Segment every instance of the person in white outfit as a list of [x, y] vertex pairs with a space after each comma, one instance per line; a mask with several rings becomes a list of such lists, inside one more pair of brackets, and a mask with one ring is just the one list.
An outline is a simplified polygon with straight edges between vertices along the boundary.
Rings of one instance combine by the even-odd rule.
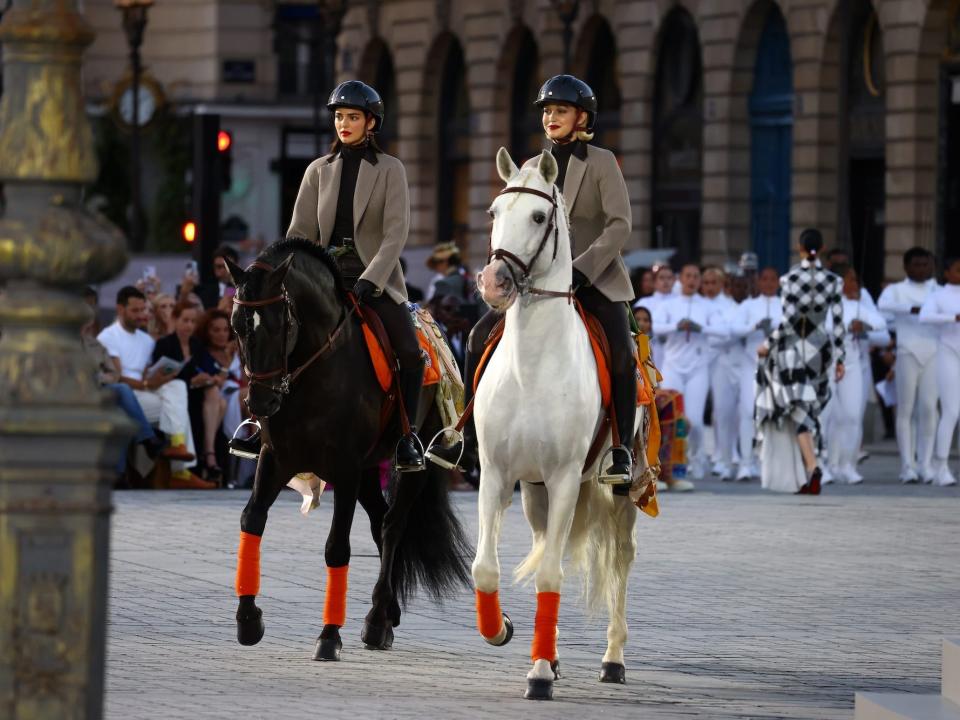
[[714, 353], [709, 346], [708, 337], [724, 337], [727, 332], [722, 316], [698, 293], [702, 276], [697, 265], [687, 265], [680, 271], [681, 294], [659, 304], [653, 314], [654, 333], [666, 336], [662, 364], [658, 365], [663, 375], [663, 387], [678, 391], [683, 395], [686, 414], [690, 427], [688, 438], [689, 474], [695, 479], [701, 479], [704, 473], [703, 440], [703, 418], [709, 383], [709, 365]]
[[[662, 265], [653, 267], [655, 291], [652, 295], [638, 300], [634, 303], [633, 308], [641, 306], [646, 308], [652, 315], [661, 303], [676, 296], [673, 291], [675, 279], [675, 274], [669, 265]], [[658, 368], [663, 365], [664, 345], [665, 337], [656, 333], [651, 339], [651, 352], [654, 363]]]
[[945, 270], [946, 285], [933, 292], [924, 303], [919, 314], [920, 322], [937, 328], [939, 332], [939, 342], [936, 358], [936, 372], [941, 411], [941, 416], [937, 430], [934, 454], [934, 484], [941, 486], [957, 485], [957, 480], [948, 467], [949, 454], [952, 447], [960, 410], [960, 257], [947, 260]]
[[757, 275], [756, 286], [760, 293], [757, 297], [746, 299], [733, 311], [729, 324], [729, 332], [741, 341], [746, 358], [740, 367], [740, 375], [738, 385], [738, 438], [739, 464], [735, 478], [740, 481], [747, 481], [760, 475], [759, 466], [754, 447], [755, 428], [754, 411], [756, 396], [756, 376], [759, 359], [756, 352], [782, 320], [782, 305], [777, 293], [779, 289], [779, 274], [775, 268], [766, 267]]
[[895, 375], [897, 401], [896, 432], [901, 461], [900, 481], [904, 483], [912, 483], [922, 479], [926, 482], [932, 482], [934, 478], [932, 459], [937, 422], [937, 399], [938, 395], [936, 365], [938, 333], [934, 325], [920, 322], [918, 317], [923, 303], [939, 287], [933, 279], [933, 257], [925, 248], [913, 247], [904, 254], [904, 268], [908, 278], [884, 289], [878, 301], [878, 309], [893, 320], [897, 339], [897, 352]]
[[[742, 342], [727, 335], [710, 337], [708, 342], [714, 354], [715, 362], [710, 364], [710, 394], [712, 398], [712, 424], [713, 474], [726, 481], [734, 479], [734, 457], [737, 438], [737, 408], [740, 367], [743, 361]], [[723, 292], [726, 284], [725, 274], [717, 267], [709, 267], [704, 270], [701, 286], [701, 294], [715, 313], [724, 317], [724, 323], [728, 322], [728, 317], [737, 306], [737, 302]]]
[[845, 374], [841, 380], [832, 382], [830, 400], [824, 414], [830, 474], [824, 473], [824, 483], [834, 481], [858, 484], [864, 480], [855, 467], [862, 437], [865, 406], [862, 368], [870, 365], [870, 346], [884, 346], [890, 342], [886, 321], [873, 304], [863, 301], [858, 275], [852, 267], [834, 264], [833, 271], [843, 278], [843, 316], [847, 331], [844, 335]]

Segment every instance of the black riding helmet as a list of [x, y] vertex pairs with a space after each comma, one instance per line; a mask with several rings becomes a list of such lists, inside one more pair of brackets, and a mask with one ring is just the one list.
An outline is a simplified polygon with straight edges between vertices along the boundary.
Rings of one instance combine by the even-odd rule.
[[589, 85], [574, 76], [565, 74], [555, 76], [547, 80], [540, 89], [535, 105], [540, 108], [551, 102], [564, 102], [572, 105], [586, 112], [588, 116], [586, 131], [592, 131], [597, 117], [597, 102], [595, 94]]
[[382, 99], [376, 90], [363, 82], [356, 80], [350, 80], [340, 84], [333, 90], [328, 99], [327, 108], [331, 111], [338, 107], [347, 107], [361, 110], [374, 116], [375, 122], [373, 129], [374, 133], [378, 132], [382, 126], [384, 115], [384, 108]]

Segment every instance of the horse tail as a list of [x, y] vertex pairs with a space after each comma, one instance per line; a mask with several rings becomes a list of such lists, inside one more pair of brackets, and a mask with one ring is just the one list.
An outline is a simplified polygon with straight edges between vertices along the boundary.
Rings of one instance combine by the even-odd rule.
[[581, 484], [568, 546], [571, 568], [580, 575], [582, 594], [587, 614], [596, 616], [615, 607], [620, 589], [625, 581], [636, 552], [635, 507], [627, 498], [614, 497], [610, 487], [599, 484], [595, 477]]
[[[412, 505], [395, 552], [391, 580], [395, 594], [404, 607], [420, 588], [436, 601], [451, 597], [464, 588], [473, 587], [467, 558], [472, 557], [473, 551], [450, 501], [447, 489], [448, 483], [447, 473], [431, 466], [427, 471], [422, 489]], [[402, 483], [409, 480], [395, 473], [392, 484]]]

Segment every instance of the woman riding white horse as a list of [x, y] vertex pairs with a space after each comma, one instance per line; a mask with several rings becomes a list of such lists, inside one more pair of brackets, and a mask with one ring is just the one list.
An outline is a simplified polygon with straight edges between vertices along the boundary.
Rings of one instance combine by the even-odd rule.
[[[635, 349], [624, 304], [633, 300], [633, 289], [620, 253], [631, 233], [631, 211], [626, 185], [613, 152], [590, 144], [598, 114], [597, 99], [589, 85], [572, 75], [559, 75], [546, 80], [534, 104], [542, 111], [542, 124], [558, 169], [555, 182], [567, 205], [573, 238], [572, 280], [577, 298], [602, 327], [610, 347], [612, 398], [617, 434], [625, 440], [609, 453], [610, 462], [601, 469], [601, 481], [619, 486], [618, 491], [626, 495], [631, 484], [632, 464], [629, 440], [634, 434], [637, 391]], [[485, 340], [498, 319], [498, 313], [490, 312], [479, 320], [470, 335], [465, 366], [467, 400], [472, 393], [474, 374], [484, 350]], [[462, 466], [468, 470], [474, 460], [475, 433], [470, 423], [465, 426], [464, 443], [447, 448], [434, 445], [428, 449], [427, 458], [445, 467], [453, 466], [463, 454]]]
[[602, 404], [596, 364], [588, 334], [574, 304], [571, 280], [573, 271], [568, 224], [563, 196], [554, 185], [559, 170], [554, 156], [546, 151], [519, 170], [502, 147], [497, 156], [498, 172], [507, 185], [490, 207], [493, 223], [490, 251], [494, 260], [478, 275], [478, 286], [487, 304], [506, 315], [504, 334], [483, 375], [475, 396], [475, 421], [480, 454], [479, 537], [473, 572], [476, 587], [478, 628], [487, 642], [502, 646], [512, 637], [512, 624], [499, 608], [498, 591], [500, 576], [497, 546], [503, 512], [512, 500], [515, 481], [520, 480], [524, 511], [533, 532], [533, 548], [516, 572], [519, 577], [533, 574], [537, 592], [537, 609], [526, 697], [549, 700], [558, 662], [556, 636], [563, 571], [560, 564], [568, 548], [574, 566], [585, 574], [591, 608], [606, 605], [610, 615], [607, 649], [599, 678], [606, 682], [624, 682], [625, 602], [627, 576], [636, 551], [635, 528], [636, 508], [628, 497], [598, 483], [597, 462], [585, 472], [584, 463], [602, 420]]

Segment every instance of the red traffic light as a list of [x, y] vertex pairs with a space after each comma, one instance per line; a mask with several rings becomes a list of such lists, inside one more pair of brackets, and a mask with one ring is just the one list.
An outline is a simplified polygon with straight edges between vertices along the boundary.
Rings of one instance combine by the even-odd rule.
[[196, 240], [197, 231], [196, 224], [192, 221], [188, 221], [183, 225], [182, 232], [183, 240], [188, 243], [192, 243]]
[[219, 152], [225, 152], [229, 150], [232, 144], [232, 137], [230, 133], [221, 129], [217, 135], [217, 147]]

